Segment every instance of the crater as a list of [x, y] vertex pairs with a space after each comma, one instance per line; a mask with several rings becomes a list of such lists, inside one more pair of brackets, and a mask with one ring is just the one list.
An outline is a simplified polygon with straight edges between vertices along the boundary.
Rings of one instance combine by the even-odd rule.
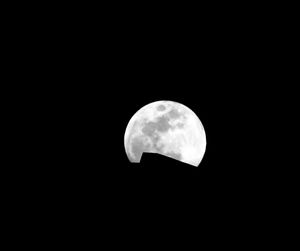
[[156, 109], [158, 110], [156, 111], [165, 111], [166, 109], [165, 105], [161, 104], [159, 105], [158, 105]]

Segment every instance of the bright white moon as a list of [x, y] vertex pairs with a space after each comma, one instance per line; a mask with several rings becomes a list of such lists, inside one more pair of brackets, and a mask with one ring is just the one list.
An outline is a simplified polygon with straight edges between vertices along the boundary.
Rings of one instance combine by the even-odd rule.
[[206, 147], [206, 137], [204, 129], [200, 120], [192, 110], [185, 106], [179, 103], [171, 101], [158, 101], [146, 105], [136, 112], [130, 120], [127, 126], [124, 138], [124, 142], [125, 148], [128, 158], [131, 162], [140, 162], [143, 152], [148, 152], [160, 154], [194, 166], [198, 166], [202, 160]]

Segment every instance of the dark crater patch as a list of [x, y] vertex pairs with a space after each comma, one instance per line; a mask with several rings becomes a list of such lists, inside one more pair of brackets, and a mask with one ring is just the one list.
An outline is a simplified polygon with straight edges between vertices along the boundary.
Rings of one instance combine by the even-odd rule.
[[179, 113], [177, 109], [173, 109], [171, 110], [166, 114], [172, 119], [176, 119], [181, 117], [182, 115], [183, 114]]
[[160, 117], [159, 117], [157, 121], [158, 122], [155, 122], [151, 121], [146, 123], [143, 128], [142, 131], [144, 134], [151, 137], [156, 131], [161, 132], [166, 132], [172, 127], [169, 123], [169, 121], [171, 120], [164, 115]]
[[162, 111], [166, 110], [166, 107], [164, 105], [160, 104], [161, 105], [157, 106], [157, 111]]

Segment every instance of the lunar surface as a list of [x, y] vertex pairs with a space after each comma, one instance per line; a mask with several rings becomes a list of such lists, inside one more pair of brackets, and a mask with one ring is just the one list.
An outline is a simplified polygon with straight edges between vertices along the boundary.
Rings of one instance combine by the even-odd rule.
[[206, 135], [201, 121], [193, 111], [187, 107], [179, 103], [171, 101], [158, 101], [146, 105], [136, 112], [130, 120], [127, 126], [124, 138], [124, 142], [126, 153], [130, 162], [140, 162], [142, 155], [146, 152], [160, 154], [194, 166], [198, 166], [202, 160], [206, 147]]

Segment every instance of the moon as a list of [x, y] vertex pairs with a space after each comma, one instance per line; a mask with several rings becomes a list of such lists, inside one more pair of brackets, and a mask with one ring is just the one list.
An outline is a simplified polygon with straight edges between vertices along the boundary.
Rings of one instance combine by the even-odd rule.
[[206, 149], [206, 136], [204, 128], [200, 120], [194, 112], [184, 105], [173, 101], [161, 100], [146, 105], [137, 111], [132, 117], [127, 125], [124, 137], [124, 145], [127, 156], [130, 162], [139, 163], [144, 152], [160, 154], [177, 160], [193, 166], [198, 166], [202, 160]]

